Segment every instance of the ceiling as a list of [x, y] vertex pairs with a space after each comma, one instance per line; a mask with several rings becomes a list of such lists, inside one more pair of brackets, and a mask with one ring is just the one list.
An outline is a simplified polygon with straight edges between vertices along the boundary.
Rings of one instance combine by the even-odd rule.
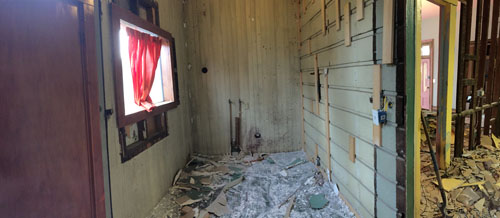
[[440, 7], [437, 5], [430, 2], [426, 0], [423, 0], [422, 3], [422, 9], [421, 13], [422, 15], [422, 19], [430, 18], [439, 16], [440, 11]]

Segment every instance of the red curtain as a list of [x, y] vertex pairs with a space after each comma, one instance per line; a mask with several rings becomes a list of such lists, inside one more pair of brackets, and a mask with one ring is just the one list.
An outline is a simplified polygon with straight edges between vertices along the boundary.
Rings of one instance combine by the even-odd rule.
[[136, 104], [144, 108], [149, 112], [155, 107], [149, 95], [152, 87], [159, 58], [162, 44], [161, 38], [152, 36], [146, 33], [141, 32], [127, 27], [126, 31], [127, 31], [129, 38], [129, 54], [131, 69], [134, 93], [134, 100]]

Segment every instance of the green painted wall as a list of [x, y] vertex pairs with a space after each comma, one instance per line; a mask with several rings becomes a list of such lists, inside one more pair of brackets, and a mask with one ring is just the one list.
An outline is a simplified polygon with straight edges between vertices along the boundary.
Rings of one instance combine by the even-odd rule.
[[[301, 10], [301, 37], [302, 47], [300, 51], [300, 68], [303, 73], [304, 101], [304, 116], [306, 151], [311, 158], [315, 155], [315, 145], [318, 144], [318, 155], [321, 160], [321, 166], [326, 170], [328, 166], [328, 158], [331, 158], [333, 178], [338, 185], [341, 192], [347, 200], [362, 217], [396, 217], [396, 126], [395, 122], [396, 82], [396, 68], [392, 66], [382, 66], [382, 88], [389, 101], [394, 102], [394, 107], [388, 110], [388, 117], [389, 123], [382, 128], [382, 147], [373, 146], [373, 130], [371, 114], [372, 106], [369, 99], [372, 95], [373, 81], [373, 64], [381, 63], [382, 43], [382, 34], [383, 0], [364, 0], [364, 19], [359, 21], [355, 18], [358, 11], [355, 0], [340, 0], [341, 24], [341, 29], [336, 31], [334, 1], [326, 1], [326, 20], [329, 27], [324, 36], [321, 31], [322, 26], [321, 1], [304, 0], [308, 10]], [[314, 113], [316, 107], [314, 79], [313, 75], [315, 62], [315, 55], [318, 55], [318, 65], [320, 74], [327, 68], [329, 73], [328, 88], [329, 92], [330, 142], [326, 143], [324, 75], [320, 75], [321, 91], [322, 98], [319, 103], [320, 114]], [[347, 2], [351, 2], [350, 15], [350, 23], [352, 46], [344, 46], [344, 20], [346, 16], [343, 11], [344, 6]], [[356, 159], [354, 163], [349, 158], [349, 136], [356, 137]], [[326, 153], [329, 145], [331, 150], [331, 157]], [[376, 54], [374, 59], [374, 50]]]

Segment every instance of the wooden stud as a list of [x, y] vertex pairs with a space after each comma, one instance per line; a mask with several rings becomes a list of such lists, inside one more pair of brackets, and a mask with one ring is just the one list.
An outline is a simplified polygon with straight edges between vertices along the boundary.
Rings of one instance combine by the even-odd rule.
[[349, 137], [349, 159], [354, 163], [356, 158], [355, 149], [355, 136], [354, 138], [351, 134]]
[[[456, 22], [456, 6], [449, 4], [445, 8], [444, 12], [440, 21], [440, 32], [444, 33], [440, 35], [439, 50], [444, 52], [440, 52], [439, 57], [440, 61], [438, 69], [438, 78], [440, 78], [438, 82], [438, 103], [439, 101], [437, 119], [436, 142], [436, 154], [439, 166], [441, 169], [445, 169], [450, 165], [451, 155], [450, 149], [451, 145], [452, 110], [452, 102], [453, 87], [455, 46]], [[489, 1], [485, 1], [487, 4]]]
[[[373, 80], [373, 109], [378, 111], [381, 107], [381, 95], [380, 97], [381, 91], [381, 65], [374, 65]], [[381, 125], [377, 125], [373, 124], [373, 143], [378, 146], [382, 146], [382, 134]]]
[[301, 144], [304, 151], [305, 152], [306, 152], [305, 141], [305, 132], [304, 115], [304, 103], [303, 86], [303, 74], [301, 70], [300, 75], [300, 82], [301, 100], [301, 106], [302, 104], [301, 111], [301, 126], [302, 124]]
[[351, 44], [351, 37], [350, 18], [350, 2], [346, 2], [344, 6], [344, 29], [345, 27], [344, 34], [344, 40], [345, 46], [350, 46]]
[[315, 99], [316, 103], [315, 112], [318, 116], [320, 114], [319, 105], [319, 100], [320, 102], [319, 95], [319, 89], [320, 91], [319, 82], [319, 77], [318, 60], [318, 56], [319, 55], [315, 54], [315, 63], [314, 68], [315, 86]]
[[326, 21], [326, 7], [325, 0], [322, 0], [321, 3], [322, 21], [323, 19], [322, 31], [325, 36], [326, 34], [326, 30], [327, 26]]
[[340, 0], [334, 0], [335, 19], [336, 29], [338, 32], [340, 29]]
[[382, 64], [392, 64], [393, 62], [393, 43], [394, 45], [393, 37], [394, 23], [394, 19], [393, 0], [384, 0], [383, 28], [383, 49]]
[[363, 19], [364, 19], [364, 0], [357, 0], [356, 3], [357, 19], [359, 21]]
[[[327, 152], [328, 160], [328, 169], [331, 174], [332, 169], [331, 166], [331, 155], [330, 136], [330, 121], [329, 94], [328, 75], [328, 68], [324, 68], [325, 81], [324, 85], [325, 97], [325, 117], [326, 137]], [[329, 177], [330, 179], [331, 175], [328, 175]]]

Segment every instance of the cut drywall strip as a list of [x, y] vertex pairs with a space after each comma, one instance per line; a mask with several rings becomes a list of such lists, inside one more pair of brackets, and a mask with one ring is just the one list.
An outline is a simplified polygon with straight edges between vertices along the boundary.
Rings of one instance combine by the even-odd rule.
[[326, 11], [325, 13], [326, 9], [325, 0], [322, 0], [321, 3], [322, 21], [323, 19], [322, 31], [325, 36], [326, 32], [326, 26], [327, 28], [326, 19]]
[[[379, 110], [381, 107], [381, 95], [380, 97], [381, 91], [381, 65], [374, 65], [373, 74], [373, 110]], [[378, 146], [382, 146], [381, 132], [382, 134], [381, 126], [380, 124], [378, 125], [373, 124], [373, 143]]]
[[340, 29], [340, 0], [334, 0], [335, 19], [336, 29], [338, 32]]
[[[325, 117], [326, 137], [327, 153], [328, 159], [328, 172], [331, 172], [331, 155], [330, 136], [330, 126], [329, 99], [328, 72], [328, 68], [324, 68], [325, 81], [324, 85], [325, 97]], [[328, 178], [332, 175], [327, 175], [329, 176]]]
[[350, 141], [349, 148], [349, 158], [354, 164], [356, 156], [355, 151], [355, 136], [354, 138], [351, 134], [349, 137], [349, 143]]
[[384, 0], [384, 5], [383, 26], [383, 52], [382, 63], [385, 64], [392, 64], [393, 62], [393, 43], [394, 45], [393, 38], [393, 25], [394, 20], [393, 11], [393, 0]]
[[318, 116], [320, 112], [319, 107], [319, 100], [320, 102], [319, 95], [319, 89], [320, 91], [319, 82], [319, 77], [318, 60], [318, 56], [316, 53], [315, 58], [314, 72], [315, 82], [315, 99], [316, 103], [315, 112]]
[[344, 42], [346, 46], [350, 46], [351, 44], [351, 37], [350, 18], [350, 2], [346, 2], [344, 6]]
[[301, 139], [302, 141], [302, 145], [301, 143], [304, 152], [306, 152], [305, 143], [305, 134], [304, 117], [304, 103], [303, 86], [303, 74], [301, 70], [300, 75], [300, 82], [301, 100], [302, 105], [301, 109], [301, 113], [302, 131], [302, 135]]
[[364, 0], [357, 0], [356, 4], [357, 18], [358, 21], [364, 19]]

